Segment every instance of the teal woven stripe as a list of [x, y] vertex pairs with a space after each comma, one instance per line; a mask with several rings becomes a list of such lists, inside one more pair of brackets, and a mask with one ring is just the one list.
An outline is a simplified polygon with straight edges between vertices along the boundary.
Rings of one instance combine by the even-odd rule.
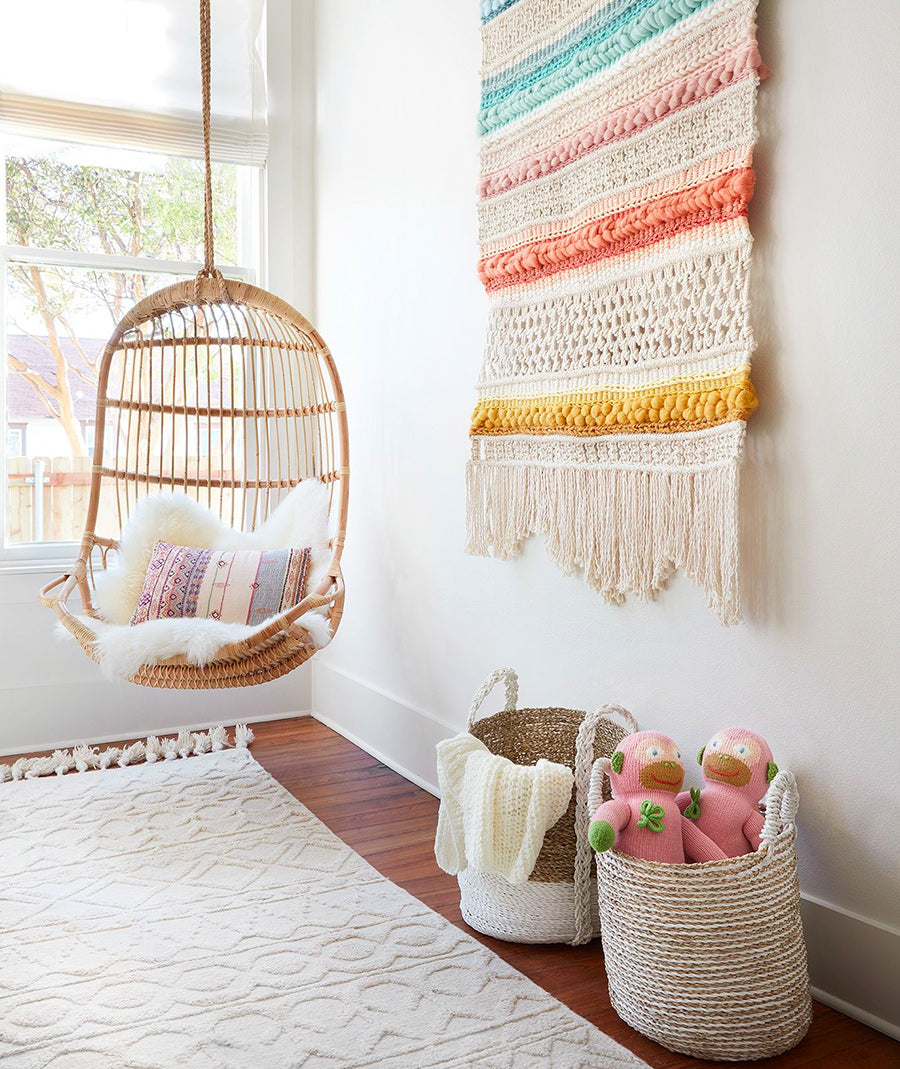
[[518, 0], [481, 0], [480, 8], [481, 10], [481, 23], [486, 23], [506, 9], [514, 4]]
[[570, 61], [579, 50], [586, 48], [607, 38], [619, 30], [621, 26], [658, 0], [613, 0], [558, 41], [554, 42], [512, 67], [508, 68], [485, 80], [482, 85], [482, 109], [502, 100], [511, 90], [528, 85], [552, 73]]
[[580, 47], [565, 65], [538, 79], [529, 78], [524, 85], [513, 87], [497, 102], [482, 108], [479, 117], [479, 130], [483, 134], [502, 127], [616, 62], [633, 49], [663, 32], [715, 0], [655, 0], [648, 6], [642, 4], [640, 13], [611, 36], [585, 47]]

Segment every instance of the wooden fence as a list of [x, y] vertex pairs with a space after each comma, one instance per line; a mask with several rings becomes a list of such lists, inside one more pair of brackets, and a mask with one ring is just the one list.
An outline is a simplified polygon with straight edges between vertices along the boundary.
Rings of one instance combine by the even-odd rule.
[[9, 458], [7, 473], [7, 536], [10, 543], [23, 543], [47, 541], [80, 541], [84, 528], [87, 511], [92, 462], [89, 457], [36, 457], [32, 458]]
[[[81, 542], [86, 520], [93, 459], [86, 457], [9, 458], [7, 473], [7, 539], [10, 544], [37, 542]], [[220, 488], [215, 485], [224, 478], [229, 481], [236, 477], [230, 472], [225, 473], [207, 458], [177, 458], [179, 475], [176, 479], [175, 490], [182, 474], [197, 485], [184, 487], [185, 491], [222, 516], [226, 523], [240, 526], [245, 503], [245, 493], [242, 489]], [[120, 529], [120, 515], [125, 516], [134, 504], [134, 492], [143, 497], [156, 492], [153, 482], [121, 488], [121, 493], [130, 495], [117, 501], [111, 480], [103, 480], [96, 531], [109, 537], [117, 537]], [[163, 477], [168, 484], [168, 473]]]

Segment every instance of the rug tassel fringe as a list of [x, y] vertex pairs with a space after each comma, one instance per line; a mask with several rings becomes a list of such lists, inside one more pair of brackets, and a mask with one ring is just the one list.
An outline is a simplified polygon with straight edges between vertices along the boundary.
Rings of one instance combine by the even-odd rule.
[[56, 750], [52, 755], [33, 758], [20, 758], [11, 765], [0, 765], [0, 783], [12, 780], [28, 779], [50, 775], [62, 775], [70, 771], [83, 772], [93, 769], [107, 769], [113, 766], [124, 767], [143, 762], [152, 763], [161, 759], [172, 760], [222, 750], [231, 745], [239, 749], [246, 749], [254, 738], [252, 729], [245, 724], [239, 723], [234, 727], [234, 740], [232, 745], [225, 727], [218, 725], [205, 732], [180, 731], [175, 737], [149, 736], [144, 742], [138, 741], [126, 747], [111, 746], [101, 751], [96, 747], [80, 744], [69, 750]]
[[739, 587], [738, 511], [738, 460], [736, 456], [724, 462], [690, 470], [553, 467], [530, 464], [508, 464], [471, 460], [467, 467], [467, 553], [509, 559], [517, 553], [523, 541], [533, 534], [546, 534], [548, 553], [565, 574], [582, 569], [586, 582], [607, 601], [619, 605], [629, 593], [652, 599], [678, 567], [705, 590], [709, 606], [725, 624], [737, 624], [742, 618]]

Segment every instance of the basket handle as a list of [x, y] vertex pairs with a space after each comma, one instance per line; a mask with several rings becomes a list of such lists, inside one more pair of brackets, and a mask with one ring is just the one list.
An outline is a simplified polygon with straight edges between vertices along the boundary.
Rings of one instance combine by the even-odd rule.
[[469, 711], [466, 727], [470, 731], [478, 716], [481, 706], [498, 682], [503, 681], [505, 688], [505, 705], [504, 710], [508, 712], [515, 710], [518, 698], [518, 680], [516, 672], [510, 668], [498, 668], [492, 672], [482, 684], [475, 696]]
[[[593, 761], [598, 727], [602, 721], [617, 714], [635, 731], [638, 725], [632, 714], [620, 706], [611, 704], [585, 714], [577, 736], [574, 774], [576, 851], [574, 871], [576, 933], [572, 943], [578, 945], [589, 941], [593, 934], [591, 907], [592, 892], [591, 879], [594, 854], [588, 838], [590, 819], [601, 798], [602, 771], [610, 766], [609, 759], [601, 757]], [[599, 765], [599, 780], [594, 782]]]
[[[590, 778], [586, 793], [586, 817], [588, 821], [602, 802], [603, 777], [609, 775], [611, 767], [610, 759], [606, 757], [600, 757], [594, 761], [590, 771]], [[618, 704], [609, 704], [602, 707], [597, 713], [597, 717], [610, 717], [616, 714], [621, 718], [632, 733], [638, 731], [638, 722], [631, 712]]]
[[591, 771], [590, 781], [587, 798], [587, 816], [589, 821], [602, 801], [602, 793], [604, 777], [609, 775], [611, 767], [610, 759], [606, 757], [601, 757], [594, 761]]
[[632, 713], [623, 707], [617, 704], [608, 704], [601, 707], [598, 711], [598, 715], [610, 717], [618, 715], [628, 728], [630, 733], [638, 732], [638, 722]]
[[765, 847], [768, 857], [772, 855], [778, 835], [786, 828], [793, 826], [799, 807], [799, 794], [794, 774], [786, 769], [777, 773], [769, 787], [765, 801], [766, 812], [761, 838], [760, 849]]

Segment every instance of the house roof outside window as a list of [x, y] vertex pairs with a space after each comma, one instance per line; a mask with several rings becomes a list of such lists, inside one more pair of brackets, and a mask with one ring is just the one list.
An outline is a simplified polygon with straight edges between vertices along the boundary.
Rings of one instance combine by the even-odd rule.
[[[95, 416], [96, 397], [91, 372], [74, 343], [69, 338], [61, 338], [60, 343], [67, 363], [70, 367], [70, 383], [73, 394], [76, 419], [80, 421], [92, 421]], [[53, 418], [29, 382], [19, 373], [9, 369], [7, 375], [7, 422], [11, 424], [24, 423], [34, 420]], [[9, 353], [51, 382], [56, 382], [56, 362], [41, 340], [27, 335], [7, 334], [7, 348]], [[83, 339], [80, 344], [90, 358], [99, 358], [107, 339]], [[82, 381], [77, 372], [82, 373], [88, 381]]]

